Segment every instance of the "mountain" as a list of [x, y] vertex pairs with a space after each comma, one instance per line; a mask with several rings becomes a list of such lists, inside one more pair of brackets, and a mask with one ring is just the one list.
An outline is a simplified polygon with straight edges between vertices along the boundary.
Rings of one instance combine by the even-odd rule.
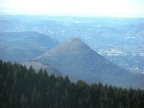
[[80, 40], [76, 38], [73, 38], [67, 42], [54, 48], [40, 56], [34, 60], [40, 62], [45, 65], [49, 64], [54, 67], [56, 68], [65, 74], [76, 78], [84, 80], [88, 82], [101, 82], [118, 86], [123, 87], [133, 87], [140, 88], [142, 85], [144, 88], [144, 86], [142, 82], [144, 79], [144, 77], [139, 76], [141, 75], [136, 75], [131, 73], [128, 71], [117, 66], [93, 50]]
[[60, 43], [57, 40], [43, 34], [35, 32], [0, 32], [0, 59], [1, 59], [5, 61], [9, 60], [14, 61], [21, 62], [30, 60], [34, 58], [51, 49], [57, 46]]
[[[94, 17], [78, 17], [56, 16], [41, 16], [22, 15], [0, 15], [0, 32], [8, 32], [10, 31], [15, 32], [30, 31], [42, 33], [55, 38], [61, 43], [65, 42], [75, 36], [80, 39], [93, 49], [103, 56], [107, 58], [114, 63], [123, 68], [127, 69], [132, 72], [135, 73], [144, 73], [144, 52], [144, 43], [143, 45], [144, 39], [144, 18], [126, 18]], [[2, 55], [6, 55], [5, 53]]]

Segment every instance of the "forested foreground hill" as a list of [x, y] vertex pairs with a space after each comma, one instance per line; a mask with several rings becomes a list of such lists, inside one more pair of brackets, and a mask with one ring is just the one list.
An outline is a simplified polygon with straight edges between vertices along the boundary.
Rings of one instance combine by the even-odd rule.
[[49, 75], [45, 70], [40, 69], [38, 73], [37, 74], [31, 66], [28, 70], [26, 67], [16, 63], [12, 64], [11, 62], [6, 62], [0, 61], [0, 108], [144, 108], [144, 91], [142, 90], [128, 89], [124, 89], [106, 85], [101, 84], [103, 83], [88, 84], [80, 80], [75, 83], [73, 83], [69, 80], [68, 76], [64, 77], [60, 76], [56, 76], [53, 74]]

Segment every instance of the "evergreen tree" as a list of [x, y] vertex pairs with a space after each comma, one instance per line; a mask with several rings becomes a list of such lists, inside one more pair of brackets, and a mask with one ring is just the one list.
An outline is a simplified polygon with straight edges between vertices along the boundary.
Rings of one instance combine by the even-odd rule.
[[84, 81], [80, 80], [75, 83], [71, 82], [67, 76], [64, 77], [59, 75], [57, 76], [53, 74], [49, 75], [46, 70], [41, 69], [36, 73], [32, 66], [28, 69], [26, 67], [16, 63], [6, 62], [4, 62], [0, 60], [0, 108], [54, 108], [144, 108], [144, 91], [142, 90], [138, 90], [130, 88], [131, 89], [126, 89], [110, 86], [112, 85], [103, 85], [102, 83], [88, 84]]

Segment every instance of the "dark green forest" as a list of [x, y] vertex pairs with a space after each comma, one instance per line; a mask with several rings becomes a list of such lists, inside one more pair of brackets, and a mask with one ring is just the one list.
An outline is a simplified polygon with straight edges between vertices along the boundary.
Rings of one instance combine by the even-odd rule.
[[42, 69], [41, 69], [37, 72], [34, 70], [32, 66], [28, 69], [26, 67], [19, 64], [18, 63], [4, 62], [0, 60], [0, 108], [144, 108], [144, 90], [132, 89], [133, 88], [127, 89], [116, 87], [109, 85], [104, 85], [100, 83], [89, 84], [81, 80], [80, 80], [75, 83], [70, 81], [68, 77], [69, 76], [65, 76], [55, 75], [53, 74], [49, 75], [47, 71]]

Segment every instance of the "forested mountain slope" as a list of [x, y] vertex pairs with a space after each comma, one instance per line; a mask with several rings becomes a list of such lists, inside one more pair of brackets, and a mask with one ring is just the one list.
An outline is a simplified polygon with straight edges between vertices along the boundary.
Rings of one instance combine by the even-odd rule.
[[126, 89], [119, 88], [112, 86], [104, 85], [101, 83], [88, 84], [83, 81], [80, 80], [75, 83], [72, 83], [66, 75], [66, 77], [58, 76], [53, 75], [55, 74], [49, 75], [44, 69], [44, 72], [41, 68], [37, 74], [31, 66], [28, 70], [26, 67], [16, 63], [13, 64], [9, 62], [4, 62], [0, 60], [0, 107], [3, 108], [143, 108], [144, 106], [144, 90]]

